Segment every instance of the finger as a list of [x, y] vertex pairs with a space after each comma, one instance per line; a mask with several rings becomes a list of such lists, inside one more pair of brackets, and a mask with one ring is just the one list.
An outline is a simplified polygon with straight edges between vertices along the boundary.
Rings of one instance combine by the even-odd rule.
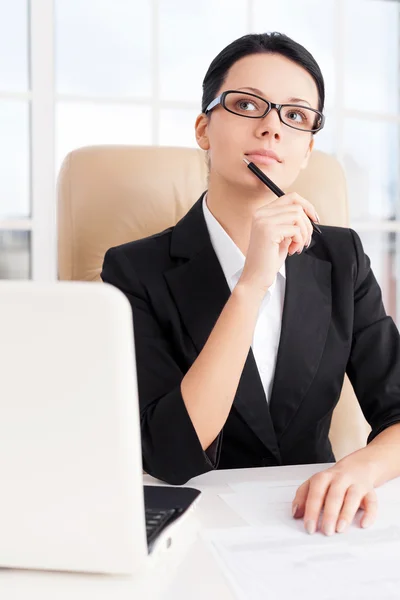
[[309, 220], [304, 213], [304, 212], [300, 207], [296, 209], [280, 212], [275, 210], [268, 213], [264, 213], [264, 217], [269, 224], [274, 224], [277, 226], [285, 224], [289, 224], [299, 226], [301, 233], [301, 240], [299, 240], [299, 245], [292, 249], [292, 250], [301, 252], [306, 245], [307, 247], [310, 241], [308, 227]]
[[304, 515], [304, 521], [306, 530], [309, 534], [313, 534], [316, 531], [320, 514], [324, 505], [326, 495], [327, 495], [332, 479], [332, 475], [327, 471], [319, 473], [310, 479], [310, 487], [306, 503]]
[[329, 536], [334, 534], [339, 521], [339, 517], [343, 512], [352, 520], [358, 508], [362, 496], [355, 486], [350, 486], [349, 489], [347, 484], [343, 482], [335, 482], [337, 483], [332, 483], [326, 496], [324, 504], [324, 512], [321, 525], [321, 529], [325, 535]]
[[364, 494], [363, 490], [359, 487], [355, 485], [352, 485], [347, 489], [341, 510], [336, 523], [335, 528], [338, 533], [343, 533], [350, 524], [352, 523], [357, 512], [360, 507]]
[[293, 215], [298, 221], [304, 223], [306, 230], [304, 246], [308, 246], [311, 240], [313, 230], [311, 222], [301, 205], [292, 202], [286, 201], [282, 204], [278, 204], [272, 203], [264, 206], [259, 209], [258, 212], [259, 217], [271, 218], [278, 215]]
[[311, 240], [312, 232], [309, 231], [309, 227], [311, 227], [310, 221], [303, 211], [303, 215], [300, 216], [299, 220], [296, 220], [295, 223], [297, 225], [301, 228], [302, 240], [300, 244], [293, 245], [290, 249], [291, 255], [297, 252], [299, 255], [305, 249], [309, 247]]
[[[311, 241], [313, 230], [311, 221], [319, 222], [319, 218], [317, 213], [314, 207], [311, 203], [300, 196], [296, 193], [292, 193], [281, 197], [277, 200], [277, 205], [283, 205], [281, 206], [290, 205], [297, 205], [302, 207], [303, 211], [307, 216], [307, 223], [309, 231], [309, 240]], [[271, 204], [266, 206], [273, 206]]]
[[377, 496], [375, 490], [370, 490], [363, 499], [361, 504], [365, 511], [361, 521], [361, 525], [363, 528], [367, 528], [375, 522], [377, 515], [378, 509], [378, 505]]
[[[285, 213], [283, 214], [278, 214], [274, 216], [266, 215], [262, 218], [258, 217], [258, 226], [264, 228], [266, 233], [268, 232], [268, 237], [277, 243], [281, 243], [283, 240], [283, 236], [278, 234], [284, 231], [288, 231], [290, 227], [296, 227], [293, 241], [296, 241], [296, 247], [304, 248], [304, 225], [297, 217], [296, 213], [289, 215]], [[289, 230], [293, 232], [293, 229]]]
[[296, 192], [291, 192], [286, 194], [278, 199], [278, 203], [297, 203], [301, 205], [310, 218], [318, 223], [320, 222], [319, 217], [313, 204], [301, 196]]
[[285, 215], [291, 216], [296, 219], [304, 223], [306, 227], [307, 231], [306, 239], [310, 239], [309, 238], [313, 231], [310, 219], [309, 219], [304, 210], [300, 205], [291, 204], [287, 204], [283, 206], [269, 206], [263, 207], [264, 210], [260, 211], [259, 214], [262, 218], [271, 218], [274, 216], [281, 215], [285, 219]]
[[[296, 202], [292, 205], [301, 209], [301, 215], [303, 218], [306, 225], [307, 231], [307, 238], [306, 247], [310, 244], [313, 231], [312, 223], [304, 207], [299, 203]], [[309, 201], [304, 201], [307, 202]]]
[[308, 480], [300, 486], [297, 491], [294, 499], [292, 502], [292, 514], [294, 518], [299, 518], [303, 517], [307, 498], [309, 492], [310, 480]]
[[300, 228], [298, 226], [288, 225], [278, 225], [271, 229], [271, 238], [273, 242], [279, 245], [287, 239], [291, 240], [290, 241], [289, 246], [292, 241], [297, 244], [302, 244], [302, 236]]

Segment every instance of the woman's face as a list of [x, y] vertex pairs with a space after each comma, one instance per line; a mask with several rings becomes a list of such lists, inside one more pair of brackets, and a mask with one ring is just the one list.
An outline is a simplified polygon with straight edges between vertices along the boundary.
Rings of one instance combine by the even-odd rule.
[[[196, 137], [201, 148], [209, 151], [210, 166], [210, 181], [214, 178], [221, 178], [231, 185], [244, 187], [248, 192], [265, 189], [262, 183], [247, 168], [242, 159], [245, 155], [261, 149], [274, 151], [279, 156], [279, 161], [273, 161], [269, 164], [257, 163], [257, 157], [249, 156], [278, 186], [284, 189], [290, 186], [307, 163], [313, 144], [313, 137], [311, 133], [294, 129], [282, 123], [276, 110], [272, 109], [264, 118], [254, 119], [240, 117], [225, 110], [219, 105], [207, 116], [200, 114], [196, 122]], [[278, 54], [264, 53], [246, 56], [235, 63], [228, 73], [226, 79], [217, 95], [226, 90], [241, 90], [257, 94], [274, 103], [286, 103], [304, 105], [318, 110], [318, 91], [313, 77], [304, 69], [294, 62]], [[299, 99], [294, 103], [293, 98]]]

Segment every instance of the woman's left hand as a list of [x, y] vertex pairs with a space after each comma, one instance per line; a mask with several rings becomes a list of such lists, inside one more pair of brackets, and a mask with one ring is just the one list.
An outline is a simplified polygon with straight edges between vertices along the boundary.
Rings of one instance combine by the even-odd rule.
[[297, 492], [292, 504], [294, 518], [304, 518], [306, 531], [311, 534], [316, 531], [322, 509], [321, 531], [327, 535], [331, 535], [336, 532], [341, 533], [351, 524], [359, 508], [365, 511], [361, 521], [361, 526], [365, 528], [372, 524], [375, 520], [377, 512], [377, 497], [374, 488], [374, 479], [371, 466], [360, 460], [360, 456], [353, 455], [343, 459], [330, 468], [314, 475], [298, 488]]

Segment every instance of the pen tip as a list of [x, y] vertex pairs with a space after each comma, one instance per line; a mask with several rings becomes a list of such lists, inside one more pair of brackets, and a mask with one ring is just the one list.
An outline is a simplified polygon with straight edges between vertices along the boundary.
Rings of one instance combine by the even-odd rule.
[[248, 166], [250, 164], [250, 160], [249, 162], [246, 158], [243, 158], [243, 160]]

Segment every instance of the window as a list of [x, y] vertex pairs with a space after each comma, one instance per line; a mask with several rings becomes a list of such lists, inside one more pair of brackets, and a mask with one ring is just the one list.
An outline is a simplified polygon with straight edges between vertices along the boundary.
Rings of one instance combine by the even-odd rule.
[[262, 0], [204, 0], [199, 4], [183, 0], [157, 0], [138, 2], [131, 0], [0, 0], [0, 277], [56, 278], [56, 219], [54, 178], [65, 155], [72, 149], [83, 145], [109, 143], [195, 146], [194, 121], [200, 110], [203, 77], [211, 60], [226, 44], [245, 33], [277, 30], [288, 34], [308, 48], [320, 64], [326, 83], [326, 127], [316, 138], [316, 148], [336, 155], [345, 168], [349, 192], [351, 226], [360, 233], [383, 291], [387, 310], [400, 320], [400, 272], [397, 234], [400, 230], [399, 166], [400, 120], [400, 3], [395, 0], [284, 0], [275, 3]]
[[29, 278], [31, 253], [30, 236], [31, 189], [30, 182], [30, 91], [28, 57], [28, 5], [26, 0], [15, 0], [11, 3], [6, 0], [0, 0], [0, 182], [0, 279]]

